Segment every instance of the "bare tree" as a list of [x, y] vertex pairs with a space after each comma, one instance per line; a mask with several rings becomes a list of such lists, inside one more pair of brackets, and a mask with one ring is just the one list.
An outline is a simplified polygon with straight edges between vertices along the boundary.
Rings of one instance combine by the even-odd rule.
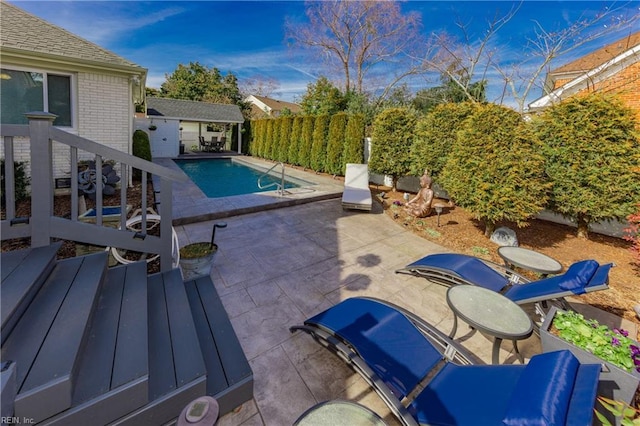
[[503, 62], [504, 52], [512, 52], [504, 46], [500, 46], [496, 41], [502, 28], [519, 11], [519, 5], [503, 15], [494, 17], [492, 21], [488, 22], [487, 29], [480, 38], [474, 40], [467, 30], [469, 26], [459, 21], [457, 25], [462, 36], [457, 38], [449, 34], [434, 34], [429, 44], [432, 47], [423, 58], [426, 68], [436, 69], [465, 91], [470, 100], [474, 98], [469, 90], [474, 81], [487, 80], [493, 70], [503, 82], [502, 94], [495, 101], [501, 104], [508, 98], [513, 99], [519, 112], [524, 112], [533, 89], [542, 87], [541, 76], [549, 72], [553, 61], [591, 42], [633, 26], [640, 18], [640, 14], [632, 12], [627, 16], [629, 9], [626, 2], [624, 6], [610, 7], [593, 17], [582, 16], [564, 28], [553, 30], [545, 29], [538, 21], [532, 21], [534, 35], [528, 39], [517, 59]]
[[240, 90], [244, 97], [251, 95], [270, 97], [274, 94], [278, 94], [278, 90], [280, 87], [280, 83], [276, 79], [260, 75], [255, 75], [241, 81]]
[[324, 58], [337, 74], [343, 76], [345, 92], [363, 93], [365, 80], [384, 64], [393, 64], [393, 70], [400, 72], [387, 79], [383, 92], [385, 93], [405, 76], [417, 72], [418, 68], [412, 67], [403, 62], [412, 57], [411, 53], [421, 45], [420, 27], [421, 23], [420, 15], [416, 13], [403, 14], [398, 1], [369, 1], [328, 0], [306, 3], [306, 12], [309, 22], [301, 23], [294, 23], [288, 20], [285, 25], [287, 38], [296, 44], [322, 52]]

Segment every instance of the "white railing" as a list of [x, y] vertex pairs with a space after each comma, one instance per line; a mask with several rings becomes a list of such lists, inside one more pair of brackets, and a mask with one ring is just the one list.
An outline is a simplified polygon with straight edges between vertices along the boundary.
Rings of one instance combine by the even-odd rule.
[[[278, 162], [273, 166], [261, 175], [258, 179], [257, 184], [260, 189], [265, 189], [274, 186], [276, 187], [276, 189], [280, 196], [283, 196], [285, 192], [285, 166], [282, 162]], [[263, 178], [271, 176], [270, 172], [277, 167], [280, 166], [281, 168], [280, 183], [276, 182], [272, 182], [265, 185], [262, 184], [262, 180]]]
[[[109, 147], [53, 127], [55, 115], [42, 112], [28, 113], [29, 125], [0, 125], [0, 133], [3, 137], [5, 158], [5, 186], [2, 190], [6, 198], [5, 217], [0, 223], [1, 240], [30, 237], [32, 247], [49, 245], [52, 238], [74, 241], [96, 245], [116, 247], [139, 252], [159, 254], [161, 271], [172, 269], [172, 181], [185, 181], [185, 176], [177, 172]], [[121, 175], [120, 212], [126, 212], [128, 174], [133, 168], [141, 170], [142, 180], [141, 210], [142, 220], [141, 229], [146, 230], [147, 210], [147, 181], [151, 173], [160, 178], [160, 188], [154, 188], [159, 195], [160, 237], [126, 229], [126, 214], [121, 214], [119, 229], [103, 226], [103, 185], [96, 185], [96, 211], [95, 223], [88, 223], [78, 220], [78, 165], [79, 151], [89, 152], [95, 160], [95, 182], [102, 182], [102, 165], [104, 158], [117, 163]], [[52, 145], [54, 141], [69, 146], [71, 192], [71, 213], [69, 218], [58, 217], [53, 215], [54, 189]], [[16, 217], [15, 178], [13, 165], [15, 161], [14, 141], [15, 137], [28, 137], [30, 141], [31, 195], [31, 217]]]

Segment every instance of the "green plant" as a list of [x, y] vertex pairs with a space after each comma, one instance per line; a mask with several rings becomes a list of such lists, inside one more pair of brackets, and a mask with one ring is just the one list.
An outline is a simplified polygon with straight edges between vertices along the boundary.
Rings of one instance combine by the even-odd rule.
[[[142, 130], [136, 130], [133, 135], [132, 148], [132, 154], [135, 156], [148, 161], [152, 160], [151, 150], [149, 138], [148, 134]], [[138, 169], [133, 169], [133, 178], [137, 180], [141, 179], [141, 171]]]
[[420, 176], [425, 169], [429, 170], [432, 177], [436, 178], [445, 166], [449, 153], [456, 140], [456, 134], [462, 123], [474, 110], [475, 104], [467, 103], [448, 103], [438, 105], [424, 117], [417, 121], [415, 135], [411, 148], [411, 173], [416, 176]]
[[280, 125], [279, 140], [277, 154], [277, 160], [283, 162], [288, 162], [289, 146], [291, 142], [291, 137], [293, 122], [293, 117], [289, 115], [290, 116], [281, 116], [279, 120], [280, 120]]
[[[30, 182], [30, 179], [27, 175], [25, 170], [27, 163], [26, 161], [18, 161], [14, 163], [14, 180], [15, 200], [18, 201], [22, 200], [28, 197], [28, 193], [27, 188]], [[3, 209], [6, 205], [5, 188], [5, 159], [0, 159], [0, 188], [2, 188], [1, 199], [1, 205]]]
[[288, 163], [295, 165], [299, 165], [299, 150], [302, 131], [302, 126], [303, 120], [302, 116], [294, 116], [290, 139], [288, 157]]
[[474, 246], [471, 248], [473, 255], [487, 256], [490, 254], [488, 249], [484, 247]]
[[180, 248], [180, 257], [186, 259], [193, 259], [207, 256], [211, 254], [216, 252], [218, 248], [217, 244], [212, 244], [208, 242], [199, 242], [197, 243], [192, 243]]
[[345, 140], [345, 133], [348, 120], [348, 115], [343, 112], [332, 115], [330, 122], [328, 134], [327, 151], [325, 165], [325, 171], [334, 175], [339, 175], [343, 173], [344, 168], [343, 155]]
[[544, 159], [540, 142], [533, 133], [530, 125], [522, 119], [521, 115], [509, 108], [493, 104], [486, 104], [475, 108], [473, 113], [463, 122], [448, 156], [447, 162], [438, 180], [457, 204], [485, 223], [485, 234], [488, 238], [494, 230], [496, 223], [503, 221], [513, 221], [519, 226], [525, 226], [528, 219], [542, 210], [546, 206], [548, 185], [544, 171]]
[[325, 165], [327, 153], [327, 136], [329, 128], [329, 115], [317, 115], [315, 119], [311, 151], [311, 168], [316, 171], [321, 172], [325, 171]]
[[375, 173], [391, 175], [392, 179], [392, 189], [396, 191], [398, 178], [409, 173], [410, 160], [407, 154], [411, 147], [416, 119], [415, 113], [407, 108], [389, 108], [380, 113], [375, 119], [373, 125], [371, 155], [369, 161], [370, 170]]
[[633, 340], [628, 337], [628, 332], [621, 329], [611, 329], [604, 325], [600, 325], [596, 319], [586, 319], [583, 315], [573, 311], [557, 311], [552, 324], [557, 332], [558, 337], [615, 365], [626, 371], [631, 372], [634, 368], [640, 372], [640, 349]]
[[305, 168], [309, 168], [311, 165], [311, 151], [313, 140], [313, 130], [315, 121], [313, 116], [304, 116], [303, 118], [300, 145], [298, 155], [298, 159], [299, 165]]
[[442, 234], [432, 228], [424, 228], [425, 233], [431, 237], [436, 238], [442, 237], [441, 236]]
[[[640, 425], [640, 410], [634, 408], [622, 401], [618, 401], [599, 396], [597, 399], [601, 406], [607, 411], [613, 414], [620, 422], [621, 426], [636, 426]], [[604, 426], [612, 426], [612, 424], [607, 417], [594, 408], [595, 415], [602, 424]]]
[[577, 221], [577, 237], [588, 238], [588, 228], [590, 223], [624, 218], [633, 212], [640, 199], [640, 137], [635, 113], [618, 99], [609, 95], [593, 94], [588, 96], [575, 97], [547, 108], [535, 123], [538, 136], [543, 143], [545, 158], [545, 171], [551, 181], [550, 206], [556, 212]]
[[365, 125], [365, 116], [362, 114], [352, 114], [348, 120], [345, 135], [343, 155], [343, 159], [341, 167], [341, 174], [344, 174], [346, 163], [354, 163], [358, 164], [364, 162], [364, 147]]

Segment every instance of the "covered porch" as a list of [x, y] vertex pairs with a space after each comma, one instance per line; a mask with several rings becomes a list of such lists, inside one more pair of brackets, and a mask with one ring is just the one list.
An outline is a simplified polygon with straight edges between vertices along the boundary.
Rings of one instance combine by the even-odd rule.
[[237, 105], [227, 104], [220, 104], [165, 98], [158, 98], [148, 97], [147, 101], [147, 112], [145, 117], [136, 119], [136, 128], [143, 130], [149, 134], [153, 157], [176, 157], [181, 154], [192, 152], [213, 151], [212, 147], [217, 147], [216, 151], [234, 151], [242, 154], [242, 125], [245, 121], [240, 109]]

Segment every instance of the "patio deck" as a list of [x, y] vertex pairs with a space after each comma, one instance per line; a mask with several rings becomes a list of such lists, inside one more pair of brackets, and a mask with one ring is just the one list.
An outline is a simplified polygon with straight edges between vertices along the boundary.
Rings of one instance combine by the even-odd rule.
[[[445, 248], [414, 235], [389, 219], [375, 202], [373, 213], [343, 211], [339, 200], [329, 200], [287, 208], [227, 218], [228, 227], [215, 235], [220, 250], [211, 275], [254, 373], [254, 400], [220, 419], [219, 425], [289, 425], [307, 409], [319, 402], [337, 398], [353, 400], [372, 408], [390, 425], [398, 424], [375, 393], [339, 359], [303, 333], [290, 334], [288, 328], [348, 297], [363, 295], [379, 297], [408, 308], [448, 333], [453, 325], [453, 316], [445, 301], [446, 288], [418, 278], [395, 274], [395, 269], [429, 253], [444, 252]], [[485, 362], [490, 363], [492, 340], [465, 327], [459, 327], [457, 338]], [[181, 244], [210, 239], [212, 221], [175, 227]], [[526, 359], [541, 351], [539, 339], [535, 336], [519, 343], [520, 350]], [[508, 363], [517, 362], [510, 343], [504, 342], [499, 358]]]
[[[214, 220], [199, 221], [193, 214], [194, 208], [201, 216], [210, 207], [212, 219], [224, 217], [229, 226], [215, 235], [220, 248], [211, 276], [254, 373], [254, 399], [219, 419], [218, 425], [228, 426], [281, 425], [291, 424], [306, 410], [317, 403], [338, 398], [352, 400], [371, 408], [390, 425], [399, 424], [380, 399], [363, 380], [340, 360], [304, 333], [290, 334], [288, 328], [348, 297], [367, 295], [384, 299], [411, 310], [447, 334], [453, 326], [453, 315], [445, 300], [446, 287], [423, 279], [394, 273], [396, 269], [430, 253], [447, 252], [446, 248], [417, 236], [389, 219], [376, 201], [371, 213], [342, 210], [340, 200], [343, 182], [287, 167], [287, 172], [307, 181], [316, 179], [332, 200], [313, 197], [294, 199], [288, 208], [279, 208], [277, 196], [251, 195], [209, 200], [198, 190], [181, 188], [174, 189], [174, 214], [182, 224], [174, 224], [181, 245], [199, 241], [209, 241]], [[491, 361], [492, 339], [461, 325], [455, 338], [487, 364]], [[539, 337], [535, 334], [517, 344], [526, 361], [541, 350]], [[498, 355], [502, 363], [518, 363], [511, 343], [504, 341]], [[589, 306], [572, 303], [576, 309], [607, 323], [609, 314]], [[241, 158], [263, 165], [274, 164], [247, 157]], [[623, 323], [621, 327], [636, 330], [632, 323]], [[237, 205], [243, 206], [242, 214], [238, 215]]]

